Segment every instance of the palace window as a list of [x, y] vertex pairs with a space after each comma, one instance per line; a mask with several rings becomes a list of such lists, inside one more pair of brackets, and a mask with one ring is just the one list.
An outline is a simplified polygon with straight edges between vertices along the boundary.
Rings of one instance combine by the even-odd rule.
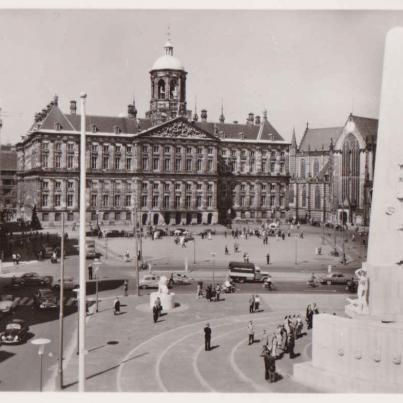
[[74, 143], [68, 143], [67, 146], [67, 150], [69, 153], [73, 153], [74, 151]]
[[197, 147], [197, 154], [202, 154], [202, 147]]
[[68, 194], [67, 197], [67, 205], [68, 207], [72, 207], [73, 205], [73, 194]]
[[160, 196], [154, 195], [152, 198], [152, 206], [153, 208], [157, 208], [158, 207], [159, 197]]
[[164, 190], [165, 192], [169, 192], [170, 190], [170, 185], [171, 184], [168, 183], [164, 184]]
[[170, 146], [165, 146], [164, 148], [164, 152], [167, 153], [171, 152], [170, 151]]
[[125, 198], [125, 207], [130, 207], [131, 205], [131, 195], [126, 195]]
[[213, 190], [213, 186], [210, 182], [207, 187], [207, 191], [210, 192], [214, 191]]
[[104, 212], [103, 215], [103, 220], [105, 221], [109, 220], [109, 213], [108, 212]]
[[255, 197], [254, 196], [250, 196], [250, 206], [253, 207], [254, 207], [255, 201]]
[[270, 206], [273, 207], [275, 206], [275, 197], [276, 196], [272, 195], [270, 197]]
[[165, 81], [162, 79], [161, 78], [158, 82], [158, 98], [161, 99], [165, 99]]
[[191, 159], [187, 159], [186, 162], [186, 171], [191, 171], [192, 167], [192, 161]]
[[61, 143], [55, 143], [55, 151], [57, 152], [61, 152]]
[[190, 183], [186, 183], [186, 191], [191, 191], [192, 185]]
[[159, 187], [159, 184], [157, 183], [153, 183], [153, 189], [154, 191], [158, 191]]
[[47, 154], [43, 154], [42, 157], [42, 164], [43, 168], [48, 168], [48, 156]]
[[145, 182], [143, 182], [142, 185], [142, 190], [143, 192], [147, 191], [147, 185], [149, 185]]
[[61, 191], [61, 181], [56, 181], [55, 184], [55, 191]]
[[109, 204], [109, 196], [107, 195], [103, 195], [102, 198], [102, 205], [103, 207], [107, 207]]
[[170, 159], [165, 159], [164, 162], [164, 170], [166, 171], [170, 171], [171, 167], [170, 166]]
[[104, 169], [108, 169], [109, 167], [109, 157], [107, 156], [103, 156], [103, 164], [102, 168]]
[[159, 153], [159, 146], [158, 145], [154, 145], [153, 148], [153, 153]]
[[213, 154], [213, 147], [208, 147], [208, 154], [211, 155]]
[[121, 213], [119, 212], [115, 212], [115, 220], [118, 221], [121, 219]]
[[245, 206], [245, 196], [241, 196], [240, 199], [240, 206], [243, 207]]
[[243, 191], [245, 191], [245, 184], [241, 184], [240, 190]]
[[116, 207], [120, 207], [120, 195], [115, 195], [114, 198], [114, 206]]
[[201, 196], [197, 196], [196, 199], [196, 207], [199, 208], [202, 206], [202, 198]]
[[131, 154], [132, 152], [132, 146], [131, 145], [127, 145], [126, 148], [126, 152], [127, 154]]
[[61, 157], [60, 155], [56, 155], [55, 158], [55, 168], [60, 168], [61, 166]]
[[176, 191], [180, 191], [181, 189], [181, 183], [175, 183], [175, 189]]
[[148, 159], [146, 156], [144, 159], [143, 157], [142, 164], [142, 169], [144, 170], [148, 170], [149, 168], [148, 169], [149, 162], [148, 164]]
[[69, 190], [73, 190], [74, 188], [74, 182], [72, 181], [68, 181], [67, 184], [67, 189]]
[[305, 160], [303, 157], [300, 162], [300, 176], [301, 178], [305, 178], [306, 173]]
[[254, 192], [255, 190], [255, 186], [252, 184], [250, 184], [249, 188], [251, 192]]
[[208, 171], [212, 171], [213, 169], [213, 160], [210, 160], [209, 158], [208, 163]]
[[306, 185], [303, 185], [302, 188], [302, 198], [301, 203], [302, 207], [306, 207], [307, 199], [306, 201], [307, 197]]
[[43, 194], [45, 195], [42, 195], [42, 207], [48, 207], [48, 200], [49, 196], [47, 194]]
[[192, 150], [192, 148], [191, 147], [187, 147], [186, 149], [186, 153], [189, 154], [191, 154]]
[[130, 170], [129, 171], [131, 170], [131, 167], [132, 163], [131, 165], [132, 159], [130, 158], [126, 158], [126, 170]]
[[164, 195], [163, 202], [163, 208], [165, 208], [165, 209], [169, 208], [169, 203], [170, 197], [168, 195]]
[[180, 171], [181, 169], [181, 161], [180, 159], [176, 159], [175, 162], [175, 169], [176, 171]]
[[201, 183], [197, 183], [197, 188], [195, 189], [199, 190], [202, 190], [202, 184]]
[[115, 170], [119, 170], [120, 168], [120, 158], [118, 157], [115, 158], [115, 162], [114, 166]]
[[91, 169], [97, 169], [97, 158], [96, 156], [92, 156], [91, 159]]
[[191, 196], [186, 196], [185, 199], [185, 206], [186, 208], [190, 208], [191, 206]]
[[199, 158], [196, 162], [196, 168], [199, 173], [202, 169], [202, 160], [200, 159]]
[[72, 155], [68, 155], [67, 158], [67, 167], [68, 169], [72, 169], [73, 167], [74, 160], [74, 156]]
[[159, 158], [153, 158], [153, 170], [159, 170]]
[[261, 197], [261, 205], [262, 207], [266, 205], [266, 197], [267, 196], [263, 195]]
[[144, 194], [141, 198], [141, 206], [142, 208], [147, 207], [147, 196], [145, 195]]
[[98, 195], [94, 194], [92, 195], [91, 196], [91, 207], [96, 207], [97, 205], [97, 196]]
[[176, 195], [175, 198], [174, 208], [180, 208], [180, 196], [178, 195]]
[[147, 153], [148, 151], [148, 145], [143, 145], [142, 148], [144, 153]]
[[182, 147], [178, 146], [175, 148], [175, 152], [180, 154], [181, 152], [181, 148]]
[[92, 144], [91, 149], [93, 153], [97, 153], [98, 151], [98, 145], [96, 144]]
[[109, 152], [109, 145], [105, 144], [107, 145], [103, 145], [103, 153], [106, 154]]

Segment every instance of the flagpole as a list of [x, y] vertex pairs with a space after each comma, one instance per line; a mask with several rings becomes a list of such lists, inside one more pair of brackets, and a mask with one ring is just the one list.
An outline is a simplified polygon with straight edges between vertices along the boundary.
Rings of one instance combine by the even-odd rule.
[[86, 254], [85, 250], [86, 232], [86, 177], [86, 120], [85, 111], [86, 93], [80, 93], [81, 107], [81, 125], [80, 148], [80, 225], [79, 248], [79, 325], [79, 380], [79, 392], [85, 392], [85, 331], [86, 309]]

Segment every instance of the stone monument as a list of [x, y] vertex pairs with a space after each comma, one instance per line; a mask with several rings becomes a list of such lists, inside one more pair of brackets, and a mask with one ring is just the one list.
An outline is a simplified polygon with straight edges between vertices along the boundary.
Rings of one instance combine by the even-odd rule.
[[164, 311], [168, 311], [172, 310], [175, 306], [175, 293], [169, 292], [168, 286], [168, 280], [166, 276], [161, 276], [159, 282], [159, 286], [158, 291], [150, 294], [150, 304], [151, 310], [153, 307], [158, 297], [161, 303], [162, 308]]
[[294, 379], [311, 386], [320, 391], [343, 392], [403, 392], [403, 182], [403, 28], [394, 28], [387, 35], [384, 61], [377, 143], [377, 148], [367, 261], [356, 273], [359, 280], [357, 299], [350, 299], [345, 311], [349, 317], [339, 317], [325, 314], [315, 315], [312, 339], [312, 361], [294, 365]]

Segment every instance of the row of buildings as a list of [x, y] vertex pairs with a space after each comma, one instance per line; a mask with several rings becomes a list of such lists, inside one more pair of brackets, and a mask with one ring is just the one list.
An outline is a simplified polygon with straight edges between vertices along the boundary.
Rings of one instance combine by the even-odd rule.
[[[135, 210], [144, 225], [207, 224], [250, 221], [259, 222], [275, 219], [289, 219], [337, 222], [341, 220], [350, 224], [367, 225], [369, 217], [377, 127], [377, 120], [350, 115], [343, 127], [316, 129], [307, 127], [299, 145], [294, 132], [291, 143], [286, 141], [270, 123], [266, 111], [260, 116], [249, 113], [244, 124], [226, 122], [223, 110], [216, 123], [209, 121], [205, 108], [199, 113], [188, 110], [186, 99], [186, 71], [180, 60], [174, 56], [172, 46], [169, 40], [164, 47], [164, 53], [153, 65], [150, 72], [151, 91], [150, 108], [144, 118], [138, 118], [134, 100], [127, 108], [125, 117], [86, 116], [87, 221], [105, 224], [130, 224]], [[34, 123], [16, 146], [16, 217], [30, 219], [34, 205], [43, 226], [58, 225], [64, 212], [68, 222], [79, 222], [79, 166], [81, 121], [76, 101], [71, 101], [69, 113], [62, 113], [56, 96], [43, 110], [35, 115]]]

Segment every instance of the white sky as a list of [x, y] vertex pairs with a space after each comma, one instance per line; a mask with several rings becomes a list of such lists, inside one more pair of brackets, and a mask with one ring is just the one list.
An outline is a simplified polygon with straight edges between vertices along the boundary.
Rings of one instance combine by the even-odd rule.
[[154, 61], [162, 54], [168, 23], [171, 27], [174, 54], [183, 62], [188, 72], [187, 89], [188, 109], [194, 109], [194, 102], [197, 95], [198, 113], [203, 108], [208, 109], [208, 120], [217, 122], [223, 97], [226, 122], [238, 121], [244, 123], [249, 112], [262, 115], [263, 109], [267, 108], [269, 120], [286, 140], [290, 139], [293, 125], [300, 140], [307, 121], [311, 127], [339, 126], [343, 124], [351, 110], [358, 115], [377, 118], [378, 114], [384, 40], [386, 33], [392, 26], [403, 25], [403, 11], [222, 11], [214, 10], [176, 11], [106, 10], [102, 11], [60, 10], [1, 10], [0, 15], [0, 106], [5, 114], [3, 118], [2, 141], [16, 143], [33, 122], [33, 115], [45, 107], [55, 93], [59, 96], [59, 103], [63, 111], [68, 113], [70, 99], [78, 99], [81, 91], [88, 93], [87, 109], [90, 114], [115, 115], [125, 111], [134, 94], [140, 118], [148, 109], [150, 94], [149, 71]]

